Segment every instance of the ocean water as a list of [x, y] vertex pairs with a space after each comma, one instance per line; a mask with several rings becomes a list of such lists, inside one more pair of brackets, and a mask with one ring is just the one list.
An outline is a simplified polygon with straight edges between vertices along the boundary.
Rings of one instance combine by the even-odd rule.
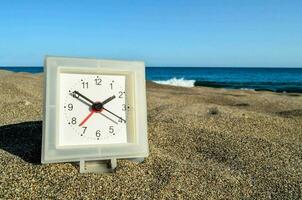
[[176, 85], [188, 87], [199, 86], [204, 86], [218, 88], [238, 89], [263, 90], [278, 92], [295, 92], [302, 93], [302, 68], [243, 68], [203, 67], [164, 67], [161, 68], [157, 67], [148, 67], [146, 73], [147, 79], [162, 84]]
[[16, 72], [20, 72], [35, 73], [39, 73], [43, 72], [43, 67], [0, 67], [0, 70], [6, 70]]
[[[205, 86], [217, 88], [238, 89], [260, 90], [264, 90], [278, 92], [293, 92], [302, 93], [302, 68], [243, 68], [201, 67], [146, 67], [146, 79], [157, 83], [187, 87]], [[38, 73], [43, 72], [43, 67], [0, 67], [2, 69], [18, 72]]]

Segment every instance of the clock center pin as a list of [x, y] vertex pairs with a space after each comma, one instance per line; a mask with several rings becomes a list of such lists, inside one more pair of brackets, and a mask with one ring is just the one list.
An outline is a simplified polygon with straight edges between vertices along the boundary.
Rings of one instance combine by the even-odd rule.
[[92, 106], [92, 110], [93, 110], [97, 112], [101, 112], [103, 109], [103, 104], [100, 102], [95, 102]]

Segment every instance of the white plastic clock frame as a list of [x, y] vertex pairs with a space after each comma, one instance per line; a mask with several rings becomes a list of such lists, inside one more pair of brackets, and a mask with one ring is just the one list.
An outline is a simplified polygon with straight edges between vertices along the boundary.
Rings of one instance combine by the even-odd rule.
[[[149, 152], [147, 132], [147, 116], [146, 97], [145, 74], [145, 66], [143, 62], [135, 61], [126, 61], [106, 60], [82, 58], [56, 57], [48, 56], [45, 59], [44, 70], [45, 74], [44, 107], [44, 114], [42, 140], [42, 144], [41, 163], [71, 162], [80, 161], [80, 172], [108, 172], [113, 171], [116, 166], [116, 159], [128, 159], [136, 161], [141, 161], [148, 156]], [[59, 75], [61, 72], [80, 73], [92, 74], [97, 73], [126, 74], [130, 82], [128, 86], [134, 102], [134, 113], [133, 118], [134, 122], [131, 131], [127, 133], [131, 135], [131, 142], [118, 144], [92, 145], [79, 146], [75, 145], [71, 147], [65, 148], [58, 147], [57, 143], [57, 139], [59, 128], [59, 89], [60, 85], [59, 80]]]

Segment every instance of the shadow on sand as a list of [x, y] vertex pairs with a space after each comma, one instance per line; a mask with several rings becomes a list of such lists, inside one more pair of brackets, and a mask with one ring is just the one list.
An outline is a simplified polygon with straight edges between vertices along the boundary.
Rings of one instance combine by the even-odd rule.
[[21, 123], [2, 126], [0, 128], [0, 148], [23, 159], [25, 161], [36, 165], [41, 163], [41, 152], [42, 130], [42, 121], [31, 121], [29, 122], [25, 122]]

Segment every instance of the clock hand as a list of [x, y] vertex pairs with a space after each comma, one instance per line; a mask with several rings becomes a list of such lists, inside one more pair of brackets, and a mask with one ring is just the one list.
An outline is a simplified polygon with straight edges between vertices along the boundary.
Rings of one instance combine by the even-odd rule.
[[80, 126], [82, 126], [95, 112], [95, 110], [92, 110], [84, 119], [79, 125]]
[[96, 112], [100, 114], [104, 117], [116, 124], [118, 124], [118, 123], [103, 113], [101, 112]]
[[115, 95], [112, 96], [108, 98], [102, 102], [102, 105], [104, 105], [109, 102], [115, 98]]
[[115, 116], [125, 122], [127, 121], [125, 120], [112, 112], [109, 110], [103, 107], [103, 109]]
[[92, 110], [79, 125], [80, 126], [82, 126], [92, 115], [96, 112], [100, 114], [109, 120], [116, 124], [118, 124], [118, 123], [106, 115], [102, 113], [101, 112], [101, 111], [98, 112], [94, 110]]
[[91, 100], [82, 94], [77, 91], [72, 92], [80, 96], [84, 99], [92, 104], [94, 104], [94, 101]]

